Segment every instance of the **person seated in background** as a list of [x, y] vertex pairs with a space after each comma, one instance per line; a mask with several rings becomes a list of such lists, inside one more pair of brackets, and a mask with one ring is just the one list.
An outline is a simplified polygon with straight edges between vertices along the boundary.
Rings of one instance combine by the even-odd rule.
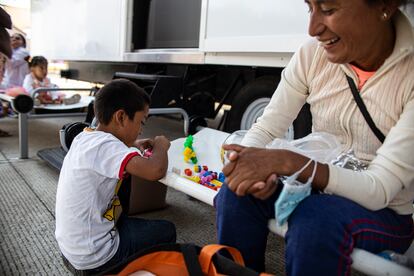
[[[98, 125], [94, 130], [87, 128], [76, 136], [64, 160], [59, 178], [56, 199], [56, 239], [69, 269], [94, 274], [125, 264], [129, 257], [142, 249], [161, 243], [173, 243], [176, 239], [175, 225], [165, 220], [149, 220], [128, 216], [122, 212], [122, 204], [118, 197], [118, 191], [124, 187], [123, 182], [128, 175], [135, 175], [147, 180], [158, 180], [165, 175], [168, 165], [167, 151], [171, 143], [163, 136], [157, 136], [153, 139], [137, 140], [148, 115], [150, 98], [145, 91], [129, 80], [119, 79], [110, 82], [100, 89], [96, 95], [94, 107]], [[148, 158], [140, 155], [137, 149], [152, 148], [152, 155]]]
[[57, 85], [53, 84], [47, 76], [48, 72], [48, 62], [46, 58], [42, 56], [34, 56], [29, 63], [30, 73], [25, 76], [23, 83], [23, 87], [28, 94], [33, 97], [36, 101], [35, 105], [44, 104], [60, 104], [63, 102], [62, 95], [56, 93], [53, 96], [53, 93], [44, 91], [37, 94], [38, 95], [32, 95], [36, 88], [57, 88]]
[[48, 62], [46, 58], [42, 56], [35, 56], [29, 61], [30, 73], [25, 76], [23, 83], [23, 87], [27, 93], [34, 98], [35, 106], [42, 104], [74, 104], [80, 101], [80, 95], [78, 94], [73, 95], [66, 99], [64, 94], [57, 91], [45, 91], [39, 92], [35, 95], [32, 93], [38, 88], [57, 88], [58, 86], [52, 83], [47, 76], [48, 72]]
[[16, 87], [21, 87], [23, 83], [24, 78], [29, 72], [28, 59], [29, 61], [30, 55], [26, 48], [26, 40], [24, 36], [19, 33], [14, 33], [10, 38], [12, 50], [12, 57], [8, 60], [6, 64], [4, 77], [2, 83], [2, 87], [5, 89]]
[[[3, 88], [1, 85], [1, 83], [3, 79], [5, 69], [5, 65], [8, 59], [6, 55], [2, 53], [0, 53], [0, 93], [6, 92], [1, 90], [3, 90]], [[0, 113], [0, 117], [5, 117], [7, 116], [9, 112], [8, 103], [1, 101], [0, 104], [0, 108], [1, 112]], [[0, 130], [0, 137], [6, 137], [11, 135], [7, 133], [7, 132]]]

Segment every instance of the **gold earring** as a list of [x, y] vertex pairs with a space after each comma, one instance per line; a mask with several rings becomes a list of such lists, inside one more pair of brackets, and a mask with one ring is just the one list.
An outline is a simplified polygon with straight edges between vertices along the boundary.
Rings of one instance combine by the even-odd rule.
[[382, 16], [383, 20], [387, 20], [388, 19], [388, 15], [385, 11]]

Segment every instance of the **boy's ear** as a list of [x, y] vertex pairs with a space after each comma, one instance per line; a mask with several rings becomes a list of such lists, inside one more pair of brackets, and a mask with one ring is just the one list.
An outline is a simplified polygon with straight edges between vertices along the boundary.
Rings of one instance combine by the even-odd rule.
[[121, 126], [125, 125], [124, 124], [124, 122], [126, 118], [126, 114], [124, 110], [120, 109], [115, 112], [113, 116], [115, 123]]

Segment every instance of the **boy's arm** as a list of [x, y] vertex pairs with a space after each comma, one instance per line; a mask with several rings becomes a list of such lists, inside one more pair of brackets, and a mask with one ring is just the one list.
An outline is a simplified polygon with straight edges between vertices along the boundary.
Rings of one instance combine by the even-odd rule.
[[138, 176], [147, 180], [151, 180], [153, 181], [158, 180], [164, 176], [168, 167], [168, 157], [167, 152], [170, 146], [168, 139], [163, 136], [156, 136], [154, 140], [152, 151], [152, 155], [148, 158], [137, 156], [133, 157], [127, 164], [125, 169], [129, 174], [133, 175]]

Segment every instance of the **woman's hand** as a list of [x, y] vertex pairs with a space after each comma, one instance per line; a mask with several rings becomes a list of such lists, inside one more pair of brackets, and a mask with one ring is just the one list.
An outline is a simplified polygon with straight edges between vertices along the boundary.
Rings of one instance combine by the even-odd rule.
[[278, 178], [276, 174], [272, 174], [265, 180], [267, 181], [261, 181], [254, 184], [247, 190], [247, 194], [250, 194], [257, 198], [262, 200], [266, 200], [268, 198], [276, 191], [278, 183]]
[[238, 145], [231, 144], [233, 145], [224, 145], [222, 149], [229, 151], [228, 156], [230, 163], [223, 167], [223, 172], [226, 177], [226, 181], [229, 188], [239, 196], [243, 196], [247, 194], [251, 194], [258, 198], [263, 199], [268, 198], [275, 190], [277, 186], [275, 183], [277, 176], [274, 172], [281, 171], [281, 162], [282, 156], [279, 156], [278, 151], [274, 150], [254, 148], [248, 148]]
[[[291, 175], [301, 169], [309, 160], [309, 158], [297, 153], [291, 151], [279, 149], [269, 149], [249, 148], [238, 145], [223, 145], [224, 150], [230, 151], [228, 158], [230, 161], [223, 169], [228, 187], [239, 196], [243, 196], [247, 194], [251, 194], [256, 197], [262, 199], [268, 198], [277, 188], [277, 178], [280, 176]], [[329, 176], [329, 165], [318, 162], [316, 173], [312, 183], [312, 187], [317, 190], [324, 190], [328, 184]], [[298, 176], [298, 180], [304, 183], [311, 177], [313, 170], [313, 166], [309, 166]]]

